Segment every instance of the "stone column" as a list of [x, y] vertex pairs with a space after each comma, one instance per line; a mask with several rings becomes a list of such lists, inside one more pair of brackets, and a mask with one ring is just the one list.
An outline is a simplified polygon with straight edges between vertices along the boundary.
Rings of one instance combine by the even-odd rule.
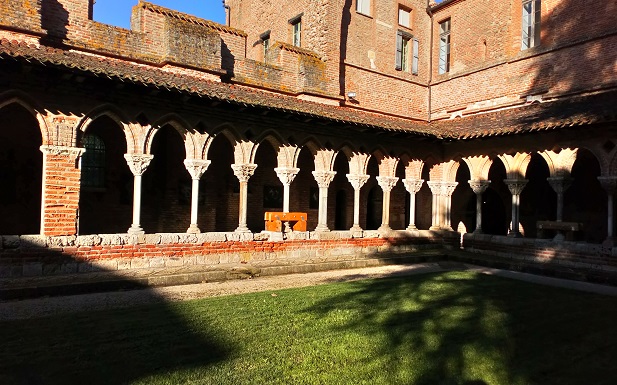
[[440, 220], [441, 216], [441, 200], [442, 202], [441, 195], [442, 191], [441, 186], [441, 182], [431, 181], [426, 182], [432, 193], [432, 218], [431, 227], [428, 229], [434, 231], [441, 229], [441, 224]]
[[187, 229], [187, 233], [201, 233], [197, 222], [198, 214], [199, 186], [199, 181], [203, 174], [208, 168], [211, 162], [210, 160], [190, 159], [185, 159], [184, 164], [192, 179], [192, 188], [191, 211], [191, 222], [189, 228]]
[[312, 173], [319, 187], [319, 201], [318, 220], [318, 224], [315, 231], [330, 231], [327, 225], [327, 214], [328, 188], [336, 173], [335, 171], [313, 171]]
[[247, 210], [248, 188], [248, 181], [253, 174], [257, 166], [256, 164], [232, 164], [231, 167], [236, 177], [238, 178], [240, 186], [239, 207], [239, 224], [235, 232], [244, 233], [250, 232], [247, 226]]
[[289, 191], [290, 185], [293, 181], [300, 170], [299, 168], [283, 167], [273, 169], [282, 183], [284, 188], [283, 203], [283, 212], [287, 213], [290, 211], [289, 207], [290, 195]]
[[399, 179], [398, 177], [393, 177], [379, 176], [375, 179], [377, 179], [379, 186], [383, 189], [382, 212], [382, 221], [381, 225], [378, 229], [378, 231], [390, 231], [391, 229], [389, 225], [390, 211], [390, 194], [393, 187], [395, 186]]
[[473, 233], [478, 234], [483, 234], [482, 225], [482, 195], [490, 185], [490, 180], [469, 180], [468, 182], [473, 191], [476, 196], [476, 227]]
[[425, 180], [419, 179], [403, 179], [404, 185], [407, 191], [410, 195], [410, 201], [409, 224], [406, 230], [410, 231], [417, 230], [415, 223], [415, 212], [416, 198], [416, 194], [421, 188]]
[[512, 227], [509, 232], [507, 236], [514, 237], [520, 237], [521, 235], [519, 231], [519, 211], [520, 195], [524, 188], [528, 182], [528, 180], [522, 179], [505, 179], [504, 181], [512, 195]]
[[451, 197], [455, 189], [459, 182], [442, 182], [441, 184], [442, 194], [442, 206], [443, 204], [442, 219], [443, 227], [447, 230], [454, 231], [451, 225]]
[[363, 185], [367, 182], [370, 177], [369, 175], [357, 175], [347, 174], [347, 179], [351, 184], [354, 189], [354, 208], [353, 225], [350, 229], [350, 231], [363, 231], [359, 224], [360, 200], [360, 190]]
[[614, 194], [617, 189], [617, 176], [599, 176], [598, 179], [606, 193], [608, 198], [607, 213], [607, 237], [603, 244], [603, 245], [611, 247], [615, 244], [614, 239]]
[[153, 155], [147, 154], [124, 154], [124, 156], [130, 169], [134, 176], [133, 210], [133, 218], [131, 227], [127, 230], [129, 234], [144, 234], [144, 231], [140, 224], [141, 202], [141, 186], [142, 176], [153, 158]]
[[570, 187], [572, 183], [572, 179], [568, 177], [560, 176], [558, 177], [548, 177], [547, 180], [549, 184], [557, 194], [557, 200], [556, 221], [562, 222], [563, 218], [563, 200], [564, 192]]
[[51, 236], [64, 235], [73, 235], [77, 234], [80, 187], [80, 171], [77, 160], [83, 155], [86, 149], [65, 146], [49, 145], [42, 145], [39, 150], [43, 153], [42, 171], [41, 214], [39, 231], [41, 235]]

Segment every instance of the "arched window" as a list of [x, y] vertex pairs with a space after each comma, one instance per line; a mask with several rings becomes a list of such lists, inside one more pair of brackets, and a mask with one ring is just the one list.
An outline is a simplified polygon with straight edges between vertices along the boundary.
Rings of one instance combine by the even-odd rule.
[[106, 163], [105, 154], [105, 145], [102, 139], [95, 135], [86, 135], [83, 139], [83, 145], [86, 150], [81, 160], [81, 182], [83, 187], [96, 188], [105, 188], [105, 167]]

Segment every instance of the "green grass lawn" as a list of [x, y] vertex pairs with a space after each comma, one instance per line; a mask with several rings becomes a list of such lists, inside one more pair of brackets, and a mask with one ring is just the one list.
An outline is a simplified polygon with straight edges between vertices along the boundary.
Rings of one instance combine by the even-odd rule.
[[0, 384], [419, 384], [617, 384], [617, 298], [577, 292], [467, 272], [449, 272], [408, 277], [370, 280], [147, 306], [119, 310], [70, 314], [56, 317], [0, 323]]

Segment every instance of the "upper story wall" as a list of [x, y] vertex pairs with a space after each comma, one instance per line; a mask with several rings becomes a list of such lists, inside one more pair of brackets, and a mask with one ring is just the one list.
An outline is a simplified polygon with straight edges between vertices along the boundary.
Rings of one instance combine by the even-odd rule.
[[[617, 24], [611, 15], [617, 14], [617, 3], [613, 0], [601, 0], [593, 2], [582, 0], [536, 0], [534, 5], [540, 5], [540, 23], [534, 27], [538, 30], [533, 46], [525, 49], [522, 44], [523, 16], [523, 0], [450, 0], [434, 7], [433, 44], [432, 118], [448, 117], [460, 111], [464, 113], [524, 103], [528, 99], [546, 99], [609, 87], [617, 86], [617, 53], [616, 44]], [[450, 70], [443, 74], [439, 74], [440, 46], [440, 22], [450, 20]]]

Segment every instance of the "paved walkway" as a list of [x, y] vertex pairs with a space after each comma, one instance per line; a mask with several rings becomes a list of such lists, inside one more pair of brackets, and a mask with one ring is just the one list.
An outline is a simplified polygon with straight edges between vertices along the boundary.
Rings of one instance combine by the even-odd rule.
[[547, 277], [470, 265], [454, 262], [440, 262], [409, 265], [393, 265], [354, 269], [326, 271], [322, 272], [261, 277], [250, 279], [164, 287], [154, 287], [141, 290], [121, 291], [13, 301], [0, 303], [0, 320], [15, 320], [75, 312], [91, 311], [127, 307], [138, 305], [194, 299], [208, 297], [301, 287], [337, 282], [393, 276], [404, 276], [451, 270], [467, 270], [535, 283], [572, 289], [607, 295], [617, 296], [617, 287]]

